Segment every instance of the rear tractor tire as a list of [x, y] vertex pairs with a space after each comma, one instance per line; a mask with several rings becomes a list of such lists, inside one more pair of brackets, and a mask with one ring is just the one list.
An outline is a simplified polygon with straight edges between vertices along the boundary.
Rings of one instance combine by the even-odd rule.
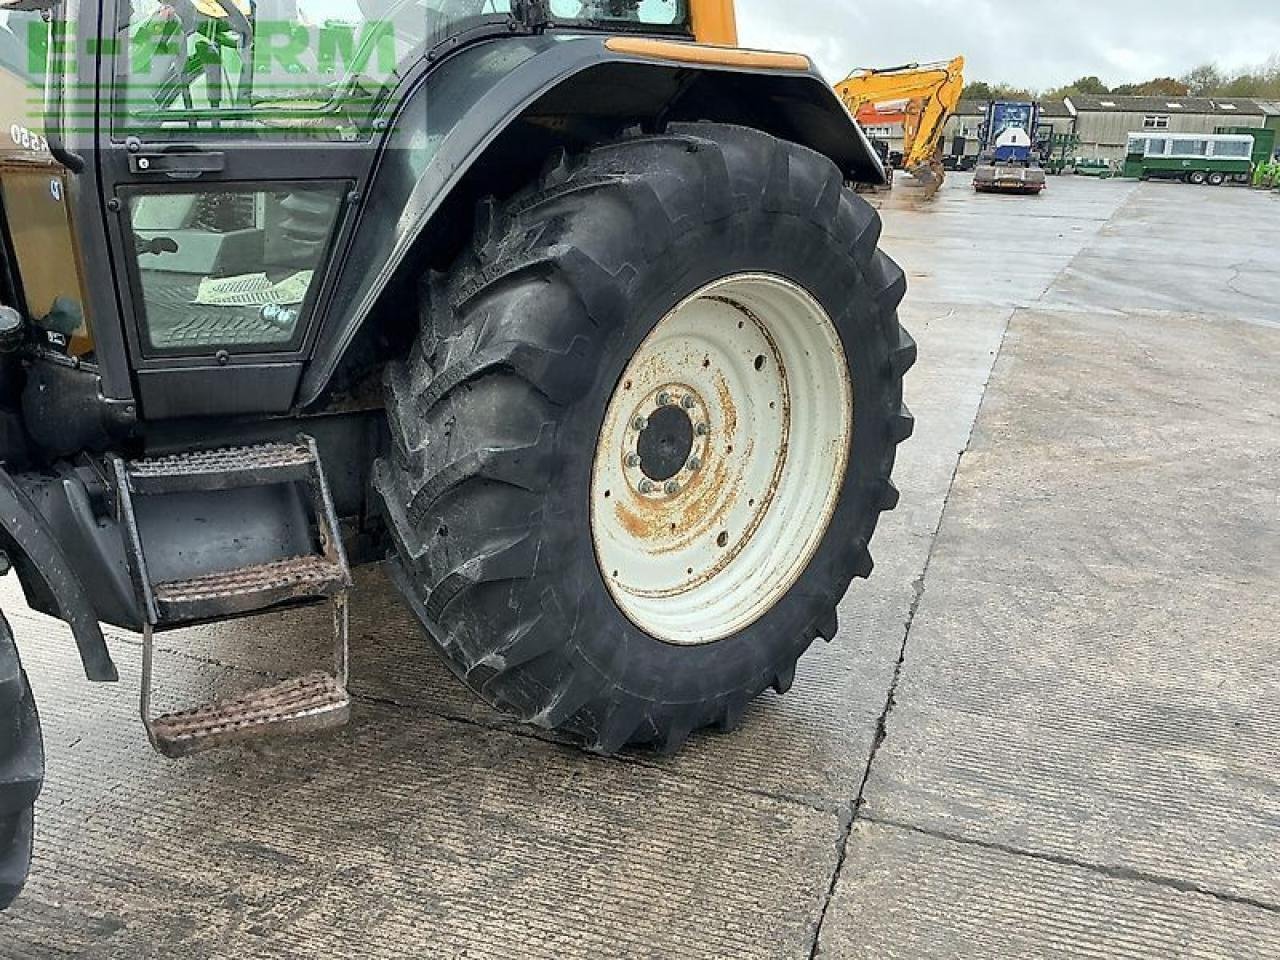
[[913, 432], [901, 387], [917, 349], [896, 318], [905, 276], [878, 248], [880, 220], [826, 157], [750, 129], [696, 123], [610, 142], [578, 157], [552, 157], [541, 180], [503, 204], [482, 203], [473, 245], [449, 273], [424, 282], [421, 336], [410, 357], [387, 371], [394, 454], [377, 465], [375, 481], [396, 547], [393, 575], [449, 666], [471, 689], [495, 706], [607, 755], [634, 744], [675, 751], [693, 731], [712, 725], [731, 730], [755, 696], [790, 688], [798, 659], [817, 637], [835, 638], [837, 606], [853, 579], [871, 574], [870, 542], [880, 515], [899, 501], [890, 479], [897, 446]]
[[25, 674], [7, 620], [0, 614], [0, 909], [6, 909], [23, 889], [30, 869], [34, 831], [34, 805], [41, 789], [44, 773], [43, 742], [33, 696]]

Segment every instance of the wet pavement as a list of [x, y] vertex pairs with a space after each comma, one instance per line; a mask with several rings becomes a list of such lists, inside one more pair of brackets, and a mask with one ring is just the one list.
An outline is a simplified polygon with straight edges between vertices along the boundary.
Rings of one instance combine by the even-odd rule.
[[[840, 637], [805, 657], [790, 695], [761, 699], [736, 735], [701, 734], [676, 758], [595, 759], [513, 724], [474, 701], [432, 656], [380, 570], [362, 571], [353, 609], [354, 724], [338, 736], [173, 762], [152, 755], [136, 717], [137, 637], [111, 633], [121, 685], [86, 685], [65, 627], [25, 610], [10, 577], [3, 597], [40, 705], [49, 757], [32, 883], [0, 924], [2, 958], [438, 958], [1274, 957], [1280, 954], [1280, 341], [1280, 264], [1266, 238], [1280, 201], [1244, 190], [1059, 178], [1041, 199], [974, 195], [960, 175], [926, 206], [902, 192], [884, 201], [885, 248], [906, 267], [913, 286], [902, 316], [921, 346], [907, 390], [919, 429], [900, 457], [901, 510], [887, 518], [874, 545], [878, 571], [842, 603]], [[304, 611], [166, 635], [158, 674], [162, 697], [190, 700], [325, 661], [325, 612]]]

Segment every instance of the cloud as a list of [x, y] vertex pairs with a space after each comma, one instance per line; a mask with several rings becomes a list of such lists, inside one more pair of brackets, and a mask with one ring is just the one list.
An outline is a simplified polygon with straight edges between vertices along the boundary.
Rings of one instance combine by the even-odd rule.
[[1038, 0], [865, 0], [738, 0], [739, 23], [744, 45], [809, 52], [832, 81], [841, 79], [856, 67], [945, 60], [962, 53], [969, 60], [968, 77], [1042, 88], [1059, 86], [1084, 75], [1096, 74], [1111, 85], [1147, 80], [1160, 75], [1180, 76], [1201, 63], [1214, 62], [1232, 71], [1259, 65], [1280, 51], [1280, 7], [1257, 0], [1141, 0], [1079, 0], [1071, 4], [1048, 4]]

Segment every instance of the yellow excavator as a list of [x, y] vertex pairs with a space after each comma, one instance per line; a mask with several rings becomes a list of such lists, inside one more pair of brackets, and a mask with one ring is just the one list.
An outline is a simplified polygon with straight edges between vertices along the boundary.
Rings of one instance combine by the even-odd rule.
[[913, 64], [883, 69], [860, 68], [835, 87], [849, 110], [864, 127], [902, 124], [904, 132], [903, 168], [931, 195], [939, 189], [944, 177], [941, 155], [946, 122], [958, 107], [964, 85], [965, 58], [958, 57], [948, 62]]

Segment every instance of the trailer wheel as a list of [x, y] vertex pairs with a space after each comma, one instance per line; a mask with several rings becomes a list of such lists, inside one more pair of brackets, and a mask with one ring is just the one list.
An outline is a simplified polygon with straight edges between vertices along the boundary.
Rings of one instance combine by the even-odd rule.
[[897, 446], [913, 431], [901, 390], [916, 347], [895, 318], [905, 276], [877, 247], [880, 221], [827, 158], [751, 129], [697, 123], [609, 143], [575, 159], [555, 157], [541, 181], [503, 204], [482, 204], [474, 246], [449, 274], [426, 283], [422, 335], [411, 358], [387, 372], [394, 456], [376, 465], [376, 482], [396, 547], [393, 575], [451, 669], [479, 696], [528, 722], [560, 731], [602, 754], [640, 743], [675, 750], [697, 728], [735, 726], [749, 702], [768, 688], [787, 691], [798, 659], [817, 637], [834, 638], [837, 606], [854, 577], [871, 573], [869, 545], [880, 514], [898, 503], [890, 478]]
[[10, 628], [4, 617], [0, 614], [0, 909], [7, 908], [21, 892], [27, 878], [31, 863], [34, 831], [34, 806], [43, 782], [44, 756], [39, 720], [31, 690], [22, 668]]
[[1209, 185], [1216, 187], [1223, 185], [1225, 183], [1226, 179], [1225, 175], [1220, 172], [1214, 172], [1209, 174], [1207, 180]]
[[1204, 185], [1208, 179], [1206, 173], [1203, 171], [1193, 171], [1188, 175], [1188, 180], [1191, 184], [1198, 185]]

